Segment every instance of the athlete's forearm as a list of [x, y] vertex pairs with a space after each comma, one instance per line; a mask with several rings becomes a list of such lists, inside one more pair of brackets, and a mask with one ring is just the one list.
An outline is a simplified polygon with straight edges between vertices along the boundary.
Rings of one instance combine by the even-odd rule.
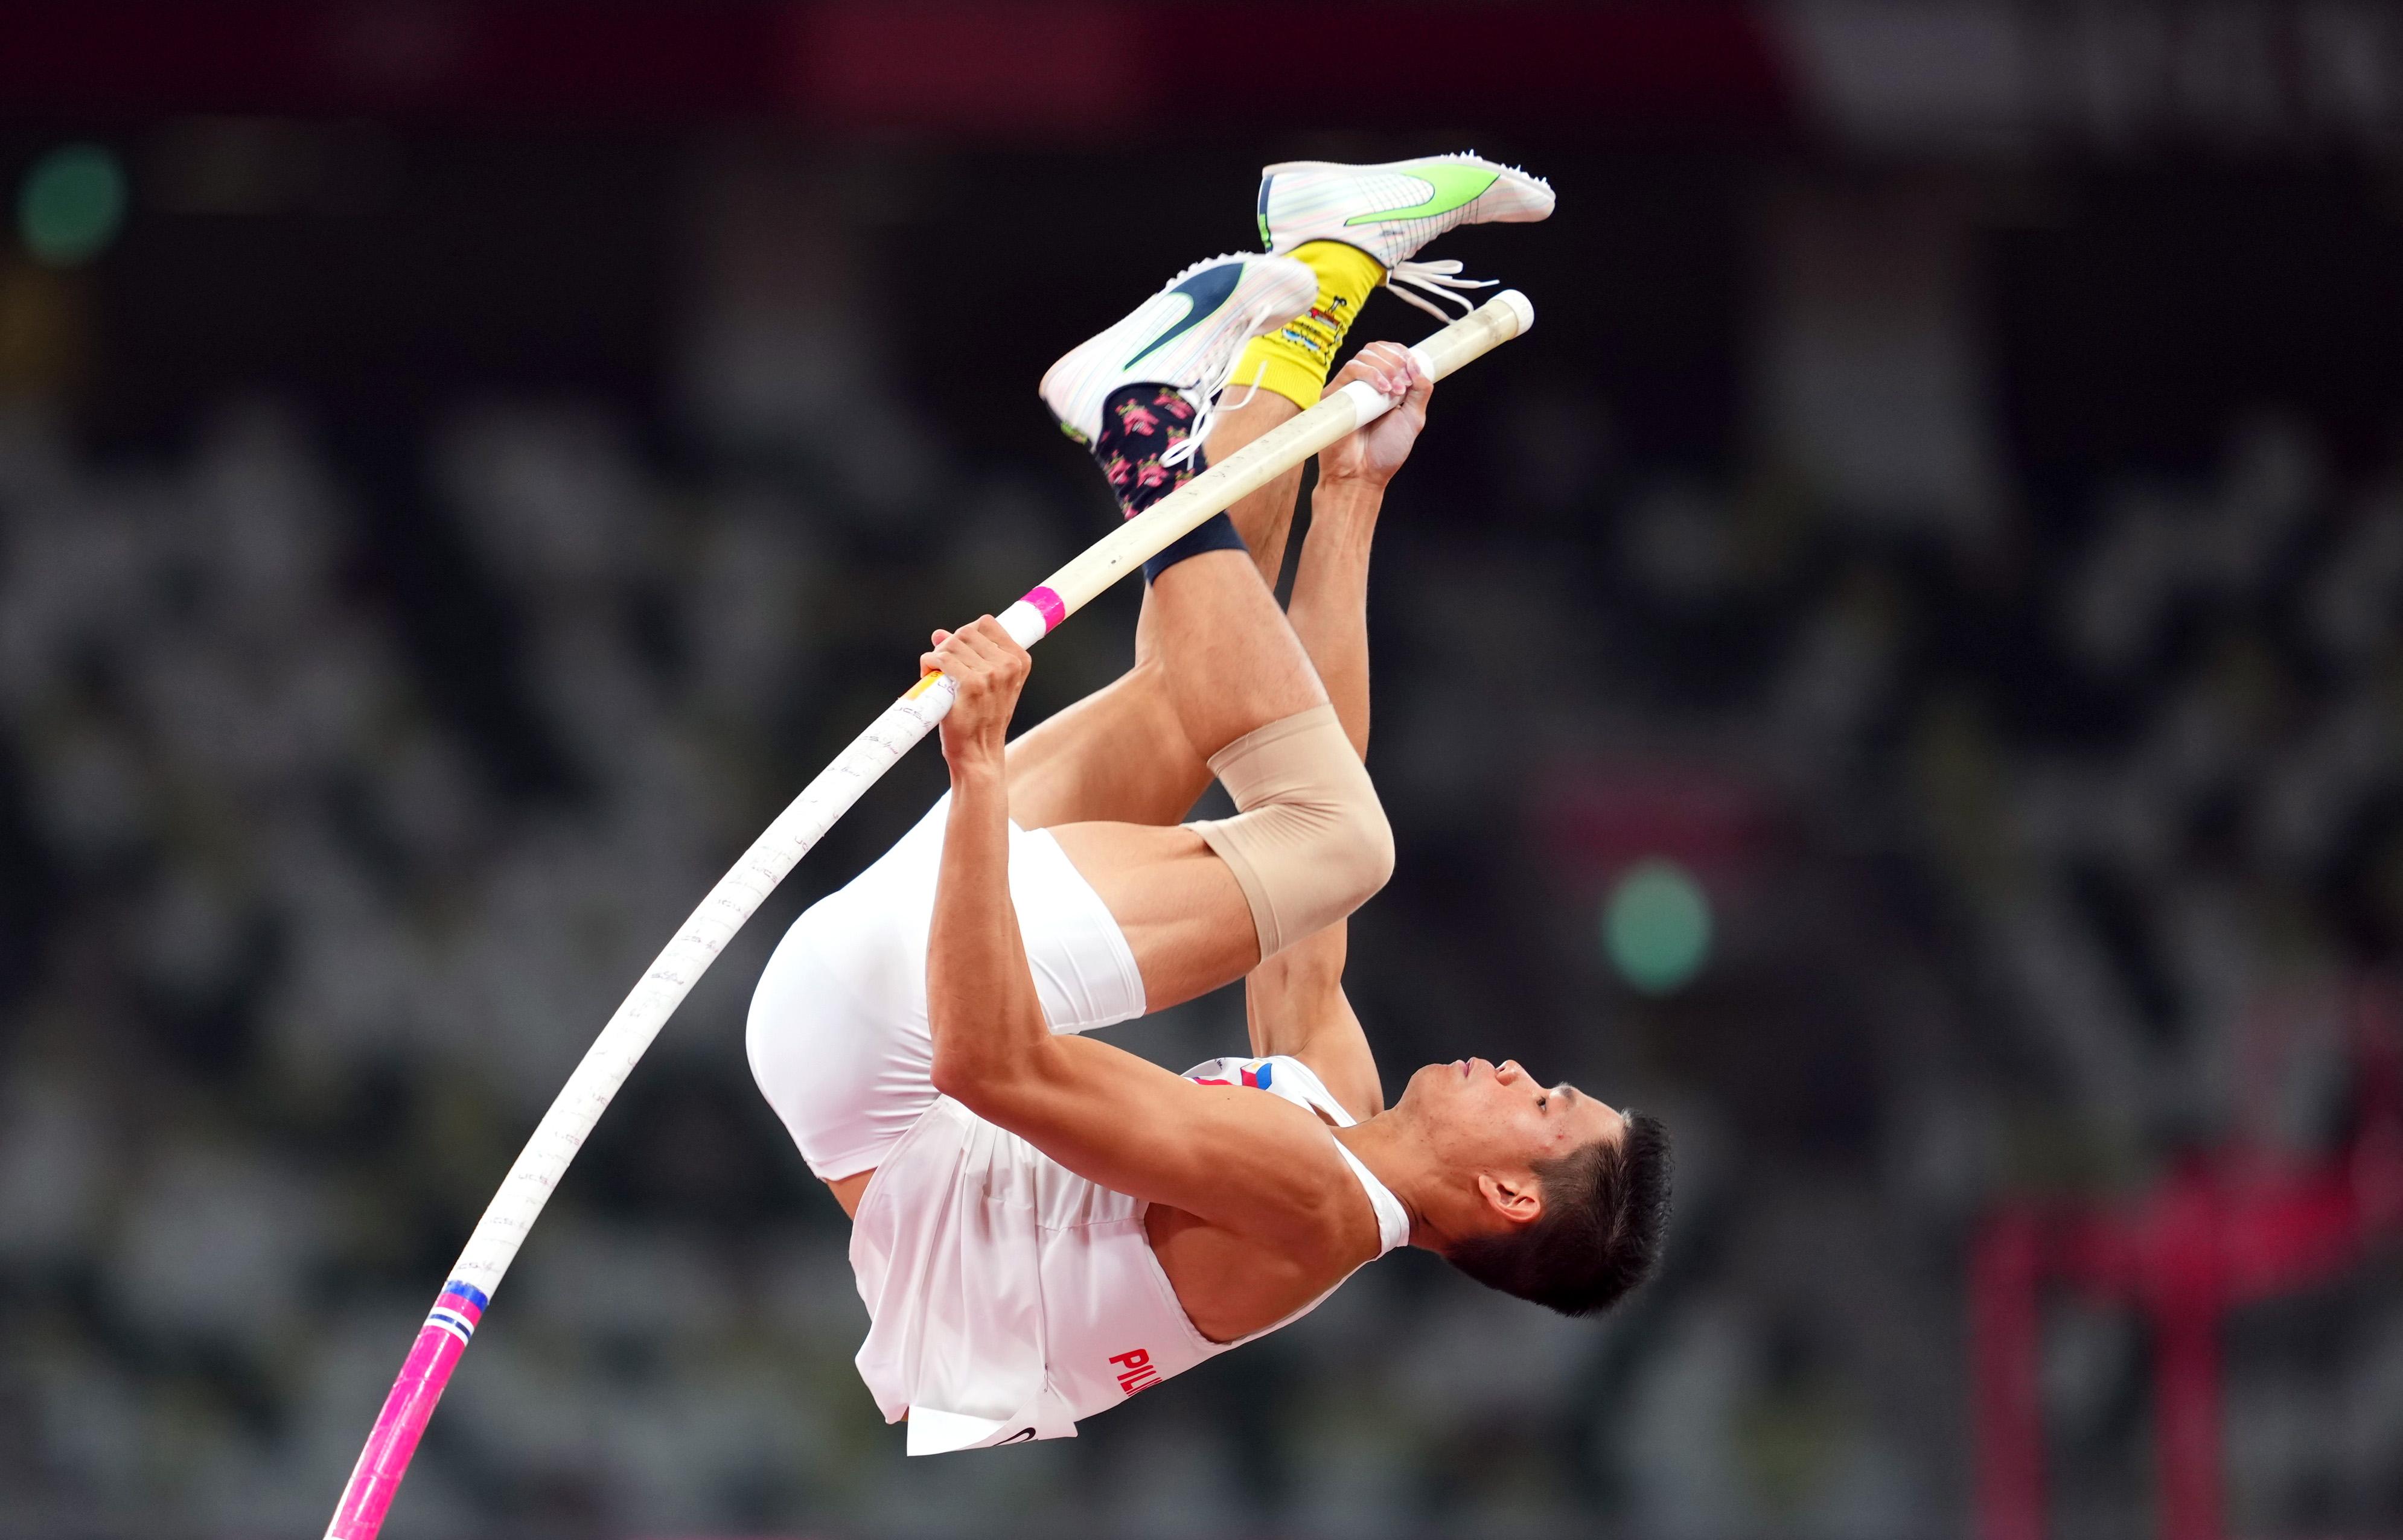
[[1341, 986], [1348, 952], [1348, 922], [1337, 922], [1264, 961], [1246, 979], [1247, 1020], [1254, 1054], [1291, 1056], [1308, 1065], [1345, 1110], [1362, 1120], [1383, 1110], [1382, 1085], [1367, 1038]]
[[1027, 1059], [1049, 1046], [1049, 1036], [1027, 964], [1008, 884], [1007, 785], [1001, 757], [953, 765], [952, 796], [929, 936], [927, 968], [929, 1023], [934, 1047], [932, 1079], [938, 1089], [973, 1103], [981, 1089], [1024, 1069]]
[[1366, 611], [1370, 552], [1384, 488], [1354, 479], [1322, 484], [1313, 493], [1312, 522], [1301, 550], [1288, 609], [1288, 620], [1311, 659], [1354, 746], [1365, 757], [1369, 731], [1369, 670]]

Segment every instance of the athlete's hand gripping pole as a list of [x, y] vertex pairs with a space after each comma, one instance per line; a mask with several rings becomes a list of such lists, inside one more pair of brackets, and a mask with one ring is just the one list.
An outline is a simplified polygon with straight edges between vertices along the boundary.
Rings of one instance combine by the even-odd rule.
[[[888, 708], [798, 796], [701, 902], [610, 1019], [540, 1122], [470, 1237], [390, 1391], [328, 1528], [327, 1540], [371, 1540], [378, 1533], [426, 1424], [484, 1310], [548, 1199], [601, 1115], [667, 1019], [740, 927], [840, 815], [903, 755], [937, 725], [953, 701], [952, 687], [939, 674], [927, 674]], [[1364, 382], [1354, 382], [1205, 471], [1069, 562], [997, 617], [1021, 645], [1031, 645], [1104, 590], [1179, 537], [1395, 405]], [[1534, 310], [1522, 294], [1507, 289], [1475, 312], [1423, 340], [1413, 349], [1425, 374], [1438, 381], [1528, 329]]]

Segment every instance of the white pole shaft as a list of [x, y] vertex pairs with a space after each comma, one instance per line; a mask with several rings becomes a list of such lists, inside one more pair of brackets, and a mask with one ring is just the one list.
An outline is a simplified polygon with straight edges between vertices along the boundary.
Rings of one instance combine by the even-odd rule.
[[[743, 924], [841, 814], [942, 718], [956, 693], [948, 680], [931, 673], [894, 702], [793, 800], [692, 912], [604, 1027], [524, 1146], [466, 1243], [361, 1456], [328, 1533], [332, 1540], [372, 1540], [435, 1404], [489, 1300], [573, 1158], [660, 1029]], [[1072, 560], [999, 617], [1021, 644], [1030, 645], [1121, 577], [1187, 533], [1392, 407], [1390, 400], [1356, 381], [1208, 469]], [[1532, 326], [1533, 305], [1515, 290], [1506, 290], [1475, 312], [1415, 345], [1422, 368], [1438, 381]]]

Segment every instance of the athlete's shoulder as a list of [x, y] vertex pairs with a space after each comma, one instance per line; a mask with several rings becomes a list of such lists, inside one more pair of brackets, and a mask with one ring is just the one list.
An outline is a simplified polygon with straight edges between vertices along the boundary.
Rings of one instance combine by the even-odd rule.
[[1215, 1188], [1222, 1197], [1241, 1195], [1231, 1211], [1223, 1206], [1212, 1222], [1232, 1234], [1271, 1242], [1290, 1261], [1308, 1271], [1354, 1257], [1358, 1184], [1344, 1162], [1331, 1129], [1353, 1123], [1306, 1064], [1287, 1056], [1215, 1059], [1191, 1068], [1184, 1077], [1223, 1098], [1230, 1120], [1212, 1120], [1222, 1142], [1214, 1161]]

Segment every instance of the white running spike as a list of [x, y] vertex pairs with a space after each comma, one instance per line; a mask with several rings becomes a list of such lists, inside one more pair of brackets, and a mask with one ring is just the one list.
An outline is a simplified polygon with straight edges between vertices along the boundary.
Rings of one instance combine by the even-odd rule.
[[[1317, 292], [1317, 278], [1306, 265], [1285, 256], [1238, 255], [1213, 258], [1186, 269], [1129, 315], [1065, 354], [1042, 377], [1040, 395], [1064, 428], [1089, 444], [1099, 437], [1104, 405], [1112, 393], [1131, 383], [1158, 383], [1180, 390], [1198, 410], [1206, 410], [1224, 388], [1240, 347], [1252, 337], [1269, 332], [1308, 309]], [[1202, 425], [1199, 421], [1188, 442], [1198, 444]]]
[[1387, 286], [1401, 298], [1445, 321], [1452, 317], [1428, 297], [1469, 310], [1471, 303], [1459, 290], [1492, 286], [1492, 282], [1460, 279], [1458, 261], [1417, 261], [1414, 255], [1435, 237], [1465, 224], [1539, 221], [1549, 216], [1556, 201], [1549, 183], [1521, 170], [1484, 160], [1472, 151], [1376, 165], [1310, 161], [1285, 162], [1264, 167], [1257, 209], [1263, 244], [1271, 253], [1289, 253], [1308, 242], [1325, 240], [1350, 243], [1375, 257], [1387, 269]]

